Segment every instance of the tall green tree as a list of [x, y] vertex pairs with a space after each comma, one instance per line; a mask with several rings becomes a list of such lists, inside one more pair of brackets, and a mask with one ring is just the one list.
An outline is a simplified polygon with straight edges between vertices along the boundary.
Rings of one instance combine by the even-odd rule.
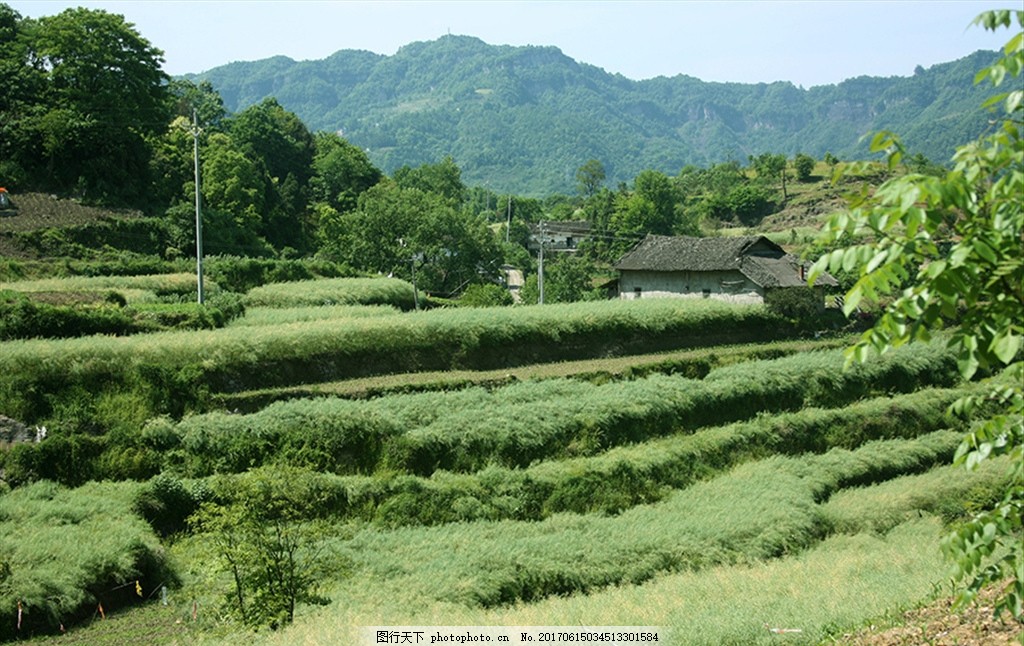
[[89, 199], [138, 203], [145, 200], [148, 184], [147, 168], [150, 151], [147, 138], [157, 135], [170, 120], [168, 77], [161, 69], [163, 53], [139, 35], [123, 17], [100, 10], [75, 8], [30, 22], [24, 30], [27, 46], [24, 52], [37, 91], [28, 105], [16, 115], [17, 123], [31, 138], [34, 146], [20, 150], [20, 155], [53, 189], [76, 192]]
[[[855, 272], [857, 280], [844, 299], [847, 314], [864, 302], [883, 301], [882, 313], [875, 324], [847, 351], [850, 363], [906, 343], [929, 340], [942, 330], [956, 354], [963, 378], [992, 375], [986, 395], [961, 399], [952, 409], [963, 413], [984, 407], [994, 414], [974, 426], [956, 453], [956, 462], [971, 468], [995, 456], [1009, 456], [1008, 484], [1000, 501], [972, 518], [948, 537], [944, 547], [955, 562], [955, 578], [968, 583], [959, 601], [970, 601], [986, 584], [998, 587], [997, 612], [1007, 611], [1020, 620], [1024, 606], [1024, 543], [1022, 539], [1024, 508], [1024, 288], [1024, 138], [1024, 90], [1019, 79], [1024, 71], [1024, 32], [1019, 31], [1005, 46], [1001, 60], [977, 74], [976, 83], [987, 79], [997, 86], [1010, 79], [1011, 90], [985, 103], [1004, 112], [991, 132], [977, 141], [960, 146], [953, 158], [954, 168], [938, 176], [913, 172], [887, 180], [873, 195], [855, 198], [851, 210], [833, 216], [824, 235], [825, 243], [843, 245], [818, 259], [811, 272], [812, 279], [827, 270]], [[905, 151], [900, 140], [884, 131], [873, 138], [871, 149], [887, 152], [890, 171], [897, 169]], [[990, 29], [1024, 25], [1024, 11], [985, 12], [974, 22]]]
[[749, 159], [759, 178], [763, 178], [767, 181], [777, 178], [781, 181], [781, 188], [783, 195], [783, 200], [789, 199], [786, 186], [787, 168], [787, 161], [785, 155], [770, 153], [763, 153], [755, 157], [750, 155]]
[[814, 171], [815, 161], [813, 157], [804, 153], [799, 153], [794, 157], [793, 164], [796, 175], [796, 179], [801, 182], [805, 182], [810, 179]]
[[[675, 221], [676, 194], [670, 179], [662, 173], [652, 170], [645, 170], [634, 180], [634, 191], [620, 195], [610, 221], [610, 228], [615, 235], [636, 239], [646, 234], [669, 235], [673, 233]], [[623, 243], [628, 247], [628, 240]]]
[[239, 149], [227, 134], [216, 133], [211, 136], [203, 154], [201, 174], [203, 200], [208, 207], [229, 214], [238, 227], [258, 235], [264, 230], [266, 172], [261, 163], [253, 160]]
[[364, 151], [348, 142], [336, 134], [320, 132], [315, 135], [315, 154], [313, 160], [313, 175], [310, 181], [312, 199], [326, 204], [340, 213], [356, 208], [358, 196], [380, 181], [384, 175], [373, 165]]
[[634, 180], [634, 190], [636, 194], [650, 202], [654, 207], [653, 219], [648, 222], [649, 232], [659, 234], [671, 234], [675, 226], [675, 210], [677, 202], [677, 196], [671, 181], [666, 175], [658, 171], [648, 169], [640, 173]]
[[0, 77], [5, 85], [0, 95], [0, 175], [9, 188], [19, 188], [28, 178], [27, 170], [33, 165], [34, 138], [25, 128], [27, 113], [35, 102], [35, 97], [41, 92], [43, 81], [43, 72], [28, 65], [28, 46], [25, 22], [20, 14], [5, 4], [0, 4]]
[[602, 186], [606, 178], [606, 173], [603, 165], [599, 160], [591, 159], [577, 169], [575, 177], [576, 179], [578, 192], [586, 199], [593, 197]]
[[187, 79], [173, 79], [170, 84], [170, 89], [174, 102], [174, 111], [177, 116], [185, 117], [190, 122], [196, 117], [201, 128], [205, 130], [220, 131], [228, 114], [220, 95], [209, 80], [203, 80], [198, 85]]
[[417, 287], [445, 295], [453, 295], [466, 285], [495, 279], [500, 266], [500, 250], [485, 221], [453, 207], [445, 195], [425, 192], [417, 188], [402, 187], [392, 180], [384, 180], [360, 195], [358, 209], [321, 219], [322, 253], [357, 269], [395, 275], [411, 281], [415, 265]]
[[[564, 303], [598, 299], [602, 297], [593, 287], [592, 280], [595, 271], [594, 264], [579, 254], [557, 254], [550, 262], [545, 260], [544, 271], [545, 303]], [[539, 302], [539, 284], [537, 274], [531, 274], [526, 278], [520, 294], [523, 304], [535, 304]]]
[[211, 134], [224, 132], [224, 121], [227, 115], [222, 98], [209, 81], [202, 81], [198, 85], [188, 80], [174, 79], [170, 84], [174, 117], [161, 136], [151, 139], [152, 153], [150, 163], [153, 203], [155, 207], [175, 207], [183, 203], [192, 204], [194, 187], [193, 129], [198, 121], [201, 148], [205, 151]]
[[424, 164], [415, 168], [405, 166], [398, 169], [393, 173], [393, 179], [397, 185], [403, 188], [411, 188], [443, 197], [453, 207], [458, 208], [462, 206], [466, 196], [466, 188], [461, 176], [461, 171], [451, 156], [446, 156], [441, 162], [433, 164]]
[[235, 115], [229, 122], [228, 130], [235, 145], [255, 164], [265, 169], [261, 200], [263, 205], [261, 235], [279, 249], [286, 246], [298, 249], [305, 249], [310, 233], [307, 218], [309, 201], [308, 188], [313, 172], [315, 149], [314, 137], [296, 115], [286, 110], [272, 97]]

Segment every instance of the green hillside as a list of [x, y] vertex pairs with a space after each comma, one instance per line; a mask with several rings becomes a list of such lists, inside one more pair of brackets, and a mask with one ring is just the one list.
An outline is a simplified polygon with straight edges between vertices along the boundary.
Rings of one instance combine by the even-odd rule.
[[297, 62], [285, 57], [232, 63], [189, 78], [211, 81], [231, 111], [240, 111], [271, 96], [302, 118], [311, 130], [336, 131], [368, 152], [373, 162], [388, 173], [404, 165], [414, 166], [452, 156], [470, 184], [485, 184], [494, 190], [536, 195], [572, 192], [575, 170], [589, 159], [602, 160], [611, 182], [629, 181], [645, 168], [674, 175], [686, 164], [705, 166], [767, 152], [806, 153], [818, 158], [828, 151], [842, 158], [864, 158], [868, 147], [859, 140], [866, 133], [888, 128], [904, 134], [908, 148], [940, 163], [950, 159], [955, 146], [983, 132], [986, 118], [975, 109], [991, 89], [973, 85], [974, 71], [990, 63], [996, 54], [980, 51], [961, 60], [917, 69], [911, 77], [857, 77], [835, 85], [804, 88], [785, 82], [750, 84], [706, 82], [684, 75], [635, 81], [568, 58], [555, 47], [493, 46], [468, 36], [447, 36], [437, 40], [407, 44], [391, 57], [344, 49], [323, 60]]

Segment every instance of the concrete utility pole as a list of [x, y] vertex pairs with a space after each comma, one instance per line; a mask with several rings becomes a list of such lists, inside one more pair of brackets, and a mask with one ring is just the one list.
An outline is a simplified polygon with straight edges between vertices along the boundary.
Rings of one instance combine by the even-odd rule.
[[544, 254], [545, 226], [543, 220], [539, 224], [539, 245], [540, 243], [538, 262], [538, 276], [539, 304], [544, 304]]
[[512, 198], [510, 193], [508, 197], [507, 212], [507, 217], [506, 238], [505, 242], [509, 244], [509, 238], [511, 223]]
[[198, 126], [197, 112], [194, 107], [192, 132], [194, 139], [194, 170], [195, 194], [196, 240], [197, 270], [197, 300], [199, 304], [204, 304], [203, 261], [201, 203], [199, 152], [199, 136], [201, 131]]
[[420, 308], [420, 305], [418, 297], [418, 291], [416, 281], [416, 265], [418, 258], [422, 254], [414, 254], [411, 260], [411, 265], [412, 281], [414, 300], [414, 307], [417, 312]]

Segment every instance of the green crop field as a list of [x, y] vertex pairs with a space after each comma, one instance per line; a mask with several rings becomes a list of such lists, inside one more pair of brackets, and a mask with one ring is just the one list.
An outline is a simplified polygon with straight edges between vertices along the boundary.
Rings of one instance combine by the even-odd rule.
[[[940, 341], [903, 348], [845, 371], [841, 339], [794, 340], [800, 332], [759, 308], [665, 301], [407, 312], [397, 302], [358, 306], [324, 296], [351, 287], [367, 303], [379, 284], [334, 280], [253, 291], [247, 312], [222, 329], [3, 343], [3, 411], [49, 431], [45, 440], [0, 450], [0, 614], [21, 612], [21, 624], [3, 623], [0, 638], [48, 641], [64, 627], [73, 643], [154, 643], [360, 644], [363, 626], [658, 626], [666, 644], [814, 644], [930, 597], [945, 584], [938, 539], [970, 510], [989, 501], [1006, 484], [1004, 463], [967, 474], [947, 466], [969, 421], [947, 416], [949, 403], [978, 386], [959, 380], [954, 357]], [[284, 535], [302, 537], [295, 556], [317, 564], [309, 601], [296, 606], [294, 624], [254, 633], [234, 620], [232, 568], [223, 560], [225, 531], [211, 510], [241, 509], [256, 499], [284, 501], [284, 515], [269, 519]], [[404, 381], [407, 386], [367, 388], [365, 379]], [[801, 630], [780, 637], [765, 626]], [[246, 410], [223, 409], [234, 397]], [[128, 289], [116, 280], [97, 289]]]

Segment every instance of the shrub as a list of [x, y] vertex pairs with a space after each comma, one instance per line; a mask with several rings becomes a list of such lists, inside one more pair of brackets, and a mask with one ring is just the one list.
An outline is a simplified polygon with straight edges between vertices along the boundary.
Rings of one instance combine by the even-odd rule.
[[161, 474], [152, 478], [143, 488], [139, 489], [133, 502], [133, 510], [140, 516], [147, 521], [157, 534], [163, 537], [168, 537], [186, 530], [188, 526], [188, 520], [199, 508], [202, 503], [208, 501], [211, 495], [206, 485], [199, 480], [191, 485], [173, 476], [166, 474]]
[[213, 544], [213, 548], [231, 573], [234, 586], [228, 606], [242, 622], [250, 626], [278, 628], [292, 621], [298, 603], [322, 603], [328, 601], [316, 593], [319, 581], [329, 571], [338, 577], [337, 561], [318, 544], [328, 534], [325, 526], [303, 521], [297, 511], [302, 505], [317, 504], [316, 479], [304, 471], [284, 468], [264, 468], [225, 483], [224, 502], [202, 504], [193, 519], [194, 525]]
[[513, 299], [509, 291], [498, 285], [490, 284], [475, 284], [467, 287], [464, 291], [458, 302], [462, 305], [472, 307], [487, 307], [512, 305]]
[[768, 290], [765, 295], [765, 305], [771, 311], [786, 318], [809, 321], [818, 319], [824, 311], [824, 305], [822, 293], [818, 289], [804, 288], [778, 288]]

